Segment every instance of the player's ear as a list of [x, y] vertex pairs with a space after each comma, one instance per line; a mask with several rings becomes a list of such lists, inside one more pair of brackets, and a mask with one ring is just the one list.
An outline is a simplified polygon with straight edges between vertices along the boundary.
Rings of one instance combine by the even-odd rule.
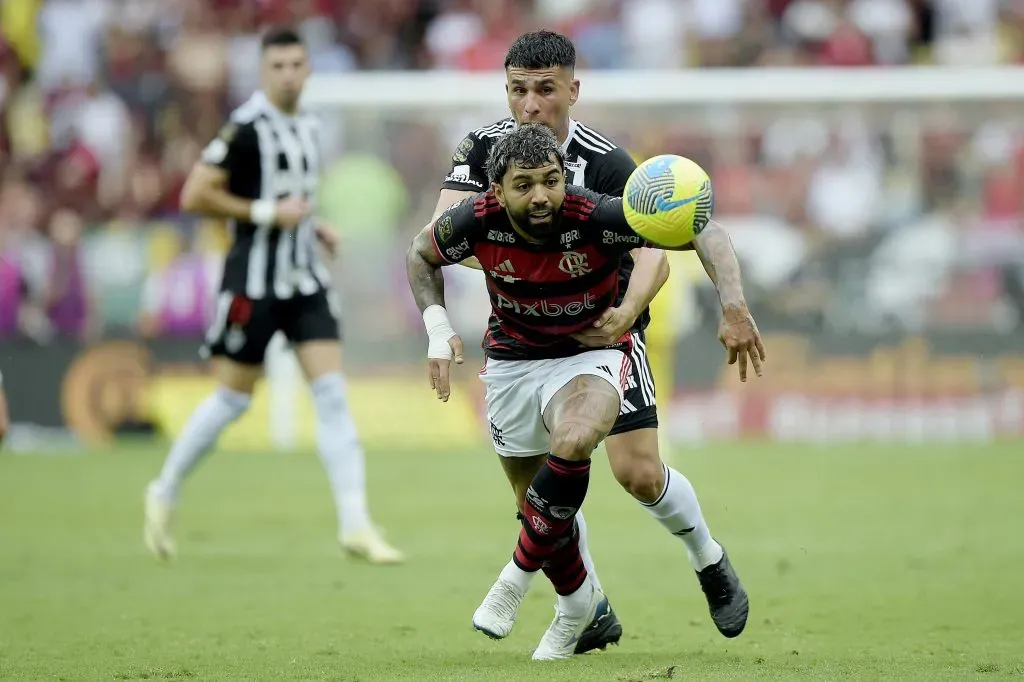
[[573, 106], [577, 101], [579, 97], [580, 83], [579, 79], [573, 78], [570, 84], [570, 99], [569, 97], [570, 106]]
[[505, 202], [503, 194], [503, 189], [500, 183], [496, 182], [491, 182], [491, 188], [500, 206], [505, 207]]

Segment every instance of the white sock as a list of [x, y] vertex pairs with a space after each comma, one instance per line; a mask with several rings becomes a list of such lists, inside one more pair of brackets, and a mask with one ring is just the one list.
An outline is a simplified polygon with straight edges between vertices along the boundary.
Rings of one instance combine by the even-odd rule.
[[368, 528], [371, 524], [366, 495], [365, 454], [359, 441], [355, 424], [349, 411], [345, 381], [341, 374], [334, 373], [320, 376], [310, 384], [317, 412], [317, 443], [319, 456], [326, 471], [336, 506], [341, 535], [345, 536]]
[[723, 553], [721, 546], [711, 537], [708, 527], [702, 515], [699, 503], [693, 486], [686, 477], [677, 471], [665, 465], [665, 486], [657, 500], [650, 504], [642, 504], [669, 532], [681, 539], [686, 546], [691, 564], [695, 570], [699, 571], [721, 560]]
[[582, 510], [579, 510], [575, 517], [579, 535], [579, 548], [582, 558], [583, 563], [596, 590], [603, 591], [599, 580], [594, 562], [589, 550], [588, 533], [587, 525], [583, 516]]
[[161, 495], [172, 501], [177, 499], [180, 487], [184, 479], [213, 447], [223, 430], [245, 412], [251, 401], [251, 396], [221, 386], [198, 406], [173, 444], [166, 459], [156, 484]]
[[581, 587], [571, 594], [558, 596], [558, 607], [560, 612], [570, 617], [578, 618], [586, 614], [590, 603], [591, 595], [595, 589], [592, 581], [586, 580]]
[[521, 594], [525, 595], [528, 591], [533, 579], [538, 572], [526, 572], [514, 563], [511, 559], [502, 570], [498, 578], [512, 584], [519, 590]]

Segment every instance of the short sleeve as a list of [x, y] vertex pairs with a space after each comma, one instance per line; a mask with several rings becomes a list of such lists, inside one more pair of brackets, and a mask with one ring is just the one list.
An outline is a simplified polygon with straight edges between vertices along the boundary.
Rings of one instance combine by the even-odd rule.
[[474, 197], [467, 197], [448, 208], [437, 218], [432, 227], [432, 236], [436, 251], [443, 262], [450, 264], [458, 263], [472, 256], [480, 230], [480, 223], [475, 216]]
[[487, 177], [486, 166], [488, 150], [486, 143], [473, 133], [469, 133], [459, 144], [454, 151], [451, 162], [451, 167], [441, 186], [442, 189], [478, 192], [486, 190], [489, 185]]
[[231, 173], [259, 164], [257, 138], [255, 130], [251, 124], [240, 124], [230, 120], [220, 130], [217, 136], [202, 150], [201, 159], [203, 163], [217, 167]]
[[596, 223], [600, 230], [602, 246], [615, 253], [625, 253], [637, 248], [650, 245], [645, 239], [633, 231], [625, 219], [622, 198], [603, 195], [597, 202], [590, 219]]
[[594, 178], [591, 189], [599, 193], [619, 197], [623, 195], [628, 179], [637, 166], [632, 157], [623, 148], [616, 148], [600, 157], [601, 163]]

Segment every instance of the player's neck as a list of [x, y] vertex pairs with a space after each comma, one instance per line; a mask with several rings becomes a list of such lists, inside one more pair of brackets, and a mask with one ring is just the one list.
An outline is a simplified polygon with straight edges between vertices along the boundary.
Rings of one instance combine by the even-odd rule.
[[286, 116], [293, 116], [297, 113], [298, 104], [296, 103], [289, 106], [273, 99], [263, 90], [263, 96], [267, 103], [268, 103], [275, 109]]
[[571, 123], [570, 119], [566, 119], [558, 128], [555, 132], [560, 145], [563, 146], [568, 138], [571, 128]]

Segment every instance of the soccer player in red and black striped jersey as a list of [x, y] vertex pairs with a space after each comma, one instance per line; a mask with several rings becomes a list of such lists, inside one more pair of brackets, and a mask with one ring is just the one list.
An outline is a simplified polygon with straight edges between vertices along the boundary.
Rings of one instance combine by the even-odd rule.
[[[585, 346], [578, 337], [614, 303], [619, 292], [619, 261], [632, 249], [649, 245], [626, 224], [621, 199], [565, 184], [565, 159], [555, 134], [544, 125], [520, 125], [493, 145], [487, 162], [491, 189], [455, 204], [416, 237], [408, 254], [408, 276], [429, 335], [428, 356], [432, 384], [442, 401], [450, 395], [449, 370], [451, 359], [462, 362], [462, 343], [452, 329], [444, 307], [444, 286], [440, 268], [475, 256], [484, 271], [493, 309], [484, 345], [487, 362], [481, 373], [496, 452], [503, 457], [546, 457], [525, 493], [522, 528], [513, 557], [474, 616], [474, 627], [495, 638], [507, 636], [532, 575], [543, 569], [559, 596], [555, 618], [534, 653], [535, 661], [568, 658], [605, 601], [591, 580], [580, 553], [576, 515], [587, 493], [591, 453], [609, 432], [618, 417], [630, 364], [631, 331], [598, 350]], [[720, 630], [733, 637], [743, 630], [748, 610], [746, 595], [724, 551], [715, 568], [719, 593], [711, 609]], [[764, 351], [753, 319], [746, 313], [731, 326], [729, 344], [748, 355], [759, 375]], [[733, 263], [717, 273], [714, 260], [704, 261], [722, 296], [743, 300], [738, 264]], [[706, 232], [715, 240], [723, 234], [718, 226]], [[707, 245], [694, 245], [704, 260]]]
[[[604, 310], [596, 322], [578, 337], [589, 347], [602, 348], [629, 331], [632, 342], [629, 352], [631, 369], [619, 416], [603, 444], [615, 478], [684, 549], [706, 595], [716, 625], [721, 625], [716, 604], [729, 601], [728, 584], [719, 565], [723, 555], [705, 519], [695, 489], [684, 474], [663, 462], [660, 456], [655, 382], [647, 356], [645, 331], [650, 319], [648, 306], [668, 278], [668, 263], [665, 254], [657, 249], [637, 248], [619, 258], [619, 285], [615, 302]], [[487, 157], [498, 140], [521, 124], [540, 123], [553, 129], [565, 158], [567, 182], [606, 195], [621, 197], [629, 175], [637, 167], [629, 153], [600, 131], [573, 118], [571, 112], [580, 95], [580, 82], [575, 77], [576, 50], [568, 37], [548, 30], [523, 33], [510, 47], [505, 57], [506, 93], [511, 116], [468, 133], [453, 152], [450, 169], [441, 186], [434, 218], [457, 202], [490, 187], [486, 165]], [[583, 633], [576, 646], [577, 654], [604, 647], [620, 639], [623, 628], [607, 599], [600, 606], [592, 626]], [[716, 264], [724, 283], [738, 282], [735, 255], [727, 235], [711, 226], [701, 238], [701, 259]], [[517, 455], [498, 458], [522, 510], [528, 486], [546, 458]], [[601, 584], [589, 550], [587, 525], [581, 512], [577, 517], [581, 555], [598, 590]], [[743, 320], [746, 310], [737, 299], [723, 298], [723, 321]], [[510, 286], [518, 275], [508, 272], [509, 265], [500, 263], [494, 271]], [[502, 625], [491, 625], [492, 633], [512, 626], [509, 614]], [[460, 264], [480, 268], [476, 258], [469, 257]], [[492, 436], [500, 453], [499, 435], [492, 424]], [[725, 634], [736, 633], [735, 624], [725, 624]], [[495, 609], [512, 613], [497, 603]]]

